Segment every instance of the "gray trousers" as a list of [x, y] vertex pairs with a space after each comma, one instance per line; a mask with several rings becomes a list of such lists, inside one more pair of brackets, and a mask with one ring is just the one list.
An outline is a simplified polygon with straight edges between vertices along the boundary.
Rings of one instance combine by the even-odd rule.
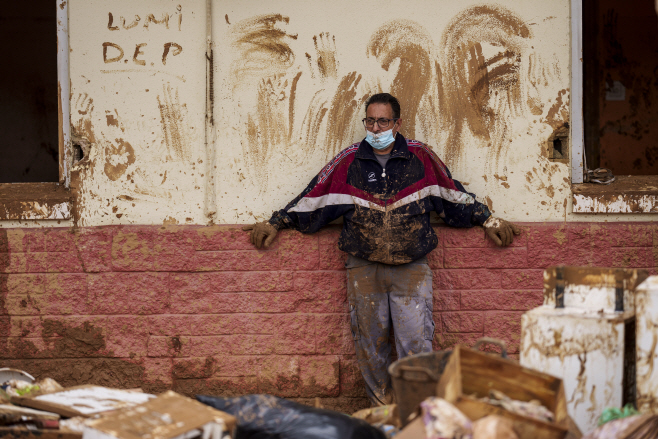
[[354, 339], [358, 363], [366, 383], [366, 390], [373, 405], [384, 405], [394, 402], [388, 367], [391, 363], [391, 345], [389, 341], [390, 328], [393, 327], [396, 349], [399, 358], [418, 353], [431, 351], [434, 332], [434, 324], [432, 316], [432, 273], [425, 258], [411, 263], [397, 266], [369, 262], [353, 257], [348, 259], [347, 268], [347, 286], [352, 334]]

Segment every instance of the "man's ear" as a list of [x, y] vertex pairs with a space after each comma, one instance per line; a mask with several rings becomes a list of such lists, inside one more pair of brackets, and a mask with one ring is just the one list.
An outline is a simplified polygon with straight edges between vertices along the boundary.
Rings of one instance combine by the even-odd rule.
[[400, 132], [402, 124], [402, 119], [398, 119], [394, 125], [395, 130], [396, 134], [399, 132]]

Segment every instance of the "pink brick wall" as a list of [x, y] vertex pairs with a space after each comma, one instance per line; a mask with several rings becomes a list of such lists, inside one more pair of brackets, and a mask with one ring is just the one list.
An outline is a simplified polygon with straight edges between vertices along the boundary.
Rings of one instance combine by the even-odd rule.
[[[186, 394], [202, 393], [224, 395], [264, 392], [305, 401], [321, 396], [325, 406], [350, 412], [368, 405], [355, 358], [346, 310], [344, 256], [335, 246], [340, 229], [333, 227], [311, 236], [283, 231], [270, 249], [258, 251], [251, 246], [245, 233], [233, 226], [195, 227], [128, 226], [79, 229], [0, 229], [0, 365], [21, 368], [39, 377], [51, 376], [66, 385], [93, 383], [119, 387], [139, 387], [155, 392], [171, 388]], [[559, 263], [648, 269], [653, 273], [658, 262], [658, 225], [625, 223], [607, 224], [578, 223], [574, 224], [523, 224], [524, 232], [509, 249], [498, 249], [485, 239], [482, 229], [463, 230], [437, 227], [441, 244], [429, 257], [434, 273], [434, 315], [437, 326], [436, 349], [448, 349], [456, 343], [471, 344], [482, 335], [506, 339], [512, 354], [518, 354], [521, 313], [542, 303], [542, 271], [546, 266]]]

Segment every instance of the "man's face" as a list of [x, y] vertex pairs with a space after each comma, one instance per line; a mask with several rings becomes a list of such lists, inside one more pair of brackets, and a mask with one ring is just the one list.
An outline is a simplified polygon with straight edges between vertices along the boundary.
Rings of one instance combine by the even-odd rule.
[[[383, 119], [392, 119], [394, 118], [392, 106], [387, 103], [373, 103], [368, 106], [366, 113], [366, 118], [371, 118], [376, 120]], [[366, 128], [370, 131], [375, 134], [393, 129], [392, 135], [395, 137], [401, 126], [402, 120], [398, 119], [396, 122], [390, 121], [388, 126], [381, 128], [378, 123], [375, 123], [373, 127]]]

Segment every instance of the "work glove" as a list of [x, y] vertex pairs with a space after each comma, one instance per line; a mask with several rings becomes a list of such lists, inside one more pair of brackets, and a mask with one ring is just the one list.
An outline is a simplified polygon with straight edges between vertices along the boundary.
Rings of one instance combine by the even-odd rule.
[[518, 235], [521, 233], [521, 229], [508, 221], [490, 216], [483, 225], [488, 236], [495, 242], [497, 246], [507, 246], [513, 242], [513, 235]]
[[251, 243], [259, 249], [263, 246], [266, 248], [270, 246], [274, 239], [277, 233], [277, 228], [268, 222], [264, 221], [251, 225], [247, 225], [242, 228], [243, 231], [251, 231], [250, 238]]

